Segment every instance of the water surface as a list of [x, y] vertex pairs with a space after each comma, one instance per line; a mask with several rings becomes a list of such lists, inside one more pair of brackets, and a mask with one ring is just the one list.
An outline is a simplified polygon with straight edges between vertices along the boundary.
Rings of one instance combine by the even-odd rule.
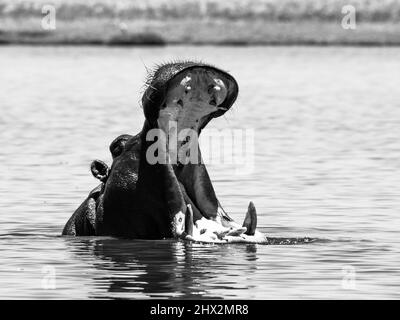
[[[400, 218], [400, 92], [400, 48], [342, 48], [268, 47], [246, 48], [220, 47], [113, 48], [73, 47], [10, 47], [0, 47], [0, 163], [0, 298], [242, 298], [246, 299], [295, 298], [400, 298], [399, 238]], [[141, 128], [144, 119], [139, 104], [147, 66], [174, 58], [199, 58], [226, 69], [236, 77], [240, 86], [240, 97], [231, 111], [207, 126], [216, 129], [253, 129], [255, 133], [254, 170], [240, 173], [235, 165], [210, 165], [208, 169], [221, 203], [236, 220], [242, 221], [249, 200], [254, 201], [259, 214], [259, 227], [271, 237], [315, 237], [319, 241], [294, 245], [206, 245], [171, 241], [131, 241], [108, 238], [67, 238], [59, 236], [66, 221], [96, 183], [89, 170], [90, 161], [96, 158], [111, 162], [108, 145], [117, 135], [125, 133], [136, 134]]]

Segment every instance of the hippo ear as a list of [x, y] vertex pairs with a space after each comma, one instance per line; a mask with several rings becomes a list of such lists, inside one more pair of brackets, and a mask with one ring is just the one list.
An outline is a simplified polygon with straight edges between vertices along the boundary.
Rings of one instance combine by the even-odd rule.
[[106, 182], [109, 172], [109, 168], [107, 165], [107, 164], [100, 160], [94, 160], [91, 164], [91, 171], [94, 177], [98, 179], [103, 182]]

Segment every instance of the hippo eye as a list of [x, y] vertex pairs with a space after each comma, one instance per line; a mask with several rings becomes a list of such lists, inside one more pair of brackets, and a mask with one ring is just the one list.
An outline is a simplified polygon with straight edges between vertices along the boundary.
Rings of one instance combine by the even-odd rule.
[[185, 89], [185, 94], [186, 94], [192, 89], [191, 86], [186, 86]]
[[112, 155], [113, 153], [114, 158], [115, 157], [121, 154], [122, 150], [122, 147], [119, 145], [117, 145], [113, 150]]
[[178, 221], [180, 224], [182, 222], [182, 218], [179, 218]]

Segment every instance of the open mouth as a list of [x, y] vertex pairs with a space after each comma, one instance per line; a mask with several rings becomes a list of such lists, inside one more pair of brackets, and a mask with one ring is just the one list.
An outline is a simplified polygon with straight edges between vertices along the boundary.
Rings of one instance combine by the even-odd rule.
[[[172, 137], [176, 139], [178, 148], [185, 146], [188, 151], [193, 144], [198, 144], [198, 136], [201, 130], [210, 119], [215, 112], [220, 111], [228, 111], [222, 105], [228, 95], [227, 81], [221, 74], [216, 71], [199, 67], [190, 69], [180, 73], [170, 81], [166, 98], [165, 103], [159, 112], [158, 125], [166, 134], [168, 143], [171, 144]], [[187, 153], [186, 156], [191, 156]]]

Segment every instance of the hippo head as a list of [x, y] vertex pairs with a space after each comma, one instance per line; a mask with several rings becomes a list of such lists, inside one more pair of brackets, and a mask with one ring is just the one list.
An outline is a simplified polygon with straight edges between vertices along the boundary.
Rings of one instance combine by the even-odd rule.
[[235, 79], [226, 72], [207, 64], [192, 62], [177, 62], [173, 63], [168, 63], [158, 67], [155, 72], [150, 74], [147, 83], [147, 87], [142, 98], [142, 103], [145, 116], [152, 128], [159, 128], [168, 133], [168, 124], [175, 121], [178, 133], [185, 129], [192, 129], [198, 134], [212, 118], [218, 117], [224, 114], [232, 105], [236, 99], [238, 94], [238, 85]]
[[[202, 162], [197, 140], [192, 138], [194, 133], [197, 137], [210, 120], [222, 115], [231, 108], [238, 95], [238, 86], [236, 80], [226, 72], [204, 63], [186, 62], [165, 63], [150, 75], [142, 100], [143, 109], [146, 120], [142, 131], [135, 136], [123, 135], [115, 139], [110, 146], [113, 162], [110, 169], [101, 161], [93, 161], [91, 173], [103, 183], [103, 205], [98, 205], [104, 212], [104, 225], [108, 233], [142, 238], [179, 237], [183, 238], [190, 237], [217, 240], [215, 233], [221, 238], [239, 232], [254, 233], [253, 219], [249, 219], [248, 228], [238, 225], [221, 209], [205, 166]], [[171, 134], [171, 122], [178, 133], [179, 154], [172, 154], [171, 144], [178, 147], [171, 138], [176, 139]], [[212, 230], [205, 235], [203, 230]], [[152, 139], [153, 132], [158, 139]]]
[[[234, 78], [226, 72], [207, 64], [195, 62], [175, 62], [161, 65], [149, 75], [142, 101], [143, 110], [146, 119], [142, 130], [135, 136], [121, 135], [111, 143], [110, 150], [113, 160], [110, 168], [100, 160], [93, 161], [91, 167], [92, 174], [102, 182], [76, 211], [65, 227], [63, 234], [86, 235], [109, 235], [128, 238], [159, 239], [173, 237], [196, 241], [213, 242], [266, 242], [265, 236], [256, 231], [257, 216], [254, 205], [250, 203], [244, 223], [240, 225], [227, 215], [219, 203], [204, 163], [180, 160], [194, 159], [201, 160], [200, 149], [196, 140], [192, 138], [193, 132], [197, 137], [210, 120], [222, 115], [231, 108], [238, 95], [238, 85]], [[173, 158], [170, 151], [177, 147], [172, 131], [178, 134], [176, 142], [180, 143], [177, 158]], [[86, 226], [89, 221], [90, 229]]]

